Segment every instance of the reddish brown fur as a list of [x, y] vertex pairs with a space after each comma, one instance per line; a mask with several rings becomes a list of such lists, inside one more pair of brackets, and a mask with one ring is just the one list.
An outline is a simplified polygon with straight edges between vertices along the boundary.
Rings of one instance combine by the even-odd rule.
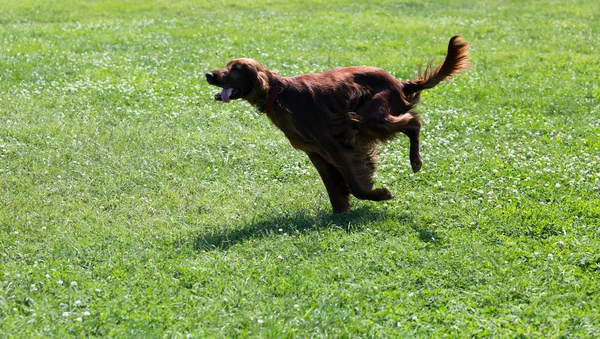
[[[344, 212], [350, 208], [349, 196], [376, 201], [392, 199], [393, 195], [385, 188], [373, 189], [372, 177], [376, 166], [378, 142], [391, 139], [399, 132], [406, 134], [410, 141], [410, 162], [414, 172], [420, 171], [422, 163], [419, 147], [420, 119], [411, 109], [418, 103], [421, 91], [433, 87], [468, 68], [468, 43], [459, 36], [453, 36], [449, 43], [448, 53], [443, 63], [434, 69], [430, 61], [423, 74], [410, 81], [399, 81], [382, 69], [364, 66], [338, 68], [323, 73], [302, 75], [294, 77], [281, 77], [252, 59], [237, 59], [230, 62], [226, 68], [206, 73], [209, 83], [216, 86], [235, 89], [234, 99], [243, 98], [266, 114], [285, 135], [294, 147], [306, 152], [325, 183], [334, 212]], [[281, 89], [270, 110], [266, 113], [271, 90], [279, 85]]]

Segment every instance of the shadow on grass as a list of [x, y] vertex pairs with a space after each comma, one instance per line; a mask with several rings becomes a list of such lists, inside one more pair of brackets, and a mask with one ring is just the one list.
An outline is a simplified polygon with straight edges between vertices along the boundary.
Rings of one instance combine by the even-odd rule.
[[359, 231], [373, 222], [391, 222], [404, 224], [419, 232], [418, 228], [413, 224], [412, 217], [408, 214], [399, 216], [362, 207], [343, 214], [334, 214], [323, 212], [317, 214], [302, 212], [291, 214], [286, 214], [263, 216], [259, 216], [239, 228], [219, 231], [197, 235], [193, 240], [193, 245], [196, 250], [225, 250], [236, 244], [249, 240], [262, 238], [274, 234], [291, 234], [312, 232], [330, 228], [342, 229], [349, 233]]
[[417, 232], [419, 236], [419, 239], [424, 242], [435, 245], [438, 245], [442, 243], [442, 239], [440, 235], [434, 230], [426, 229], [418, 227], [417, 226], [413, 224], [412, 226], [413, 230]]

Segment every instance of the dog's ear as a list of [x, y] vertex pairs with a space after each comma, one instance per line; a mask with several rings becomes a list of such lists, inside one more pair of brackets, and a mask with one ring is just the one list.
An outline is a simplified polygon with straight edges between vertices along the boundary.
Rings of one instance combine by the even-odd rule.
[[269, 79], [266, 73], [262, 71], [257, 71], [257, 77], [255, 86], [255, 90], [266, 91], [267, 91], [269, 84]]
[[269, 76], [267, 73], [268, 71], [263, 70], [259, 69], [253, 65], [247, 65], [253, 71], [254, 75], [254, 84], [252, 90], [248, 93], [247, 97], [254, 99], [263, 97], [268, 94], [269, 86]]

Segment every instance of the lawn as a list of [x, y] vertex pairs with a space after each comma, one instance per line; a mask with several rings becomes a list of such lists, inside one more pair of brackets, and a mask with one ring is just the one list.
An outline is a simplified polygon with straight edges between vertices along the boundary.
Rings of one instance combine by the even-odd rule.
[[[242, 337], [457, 337], [593, 338], [600, 337], [600, 3], [596, 0], [550, 1], [459, 0], [453, 1], [178, 1], [156, 0], [62, 1], [1, 0], [0, 10], [0, 338], [72, 337], [167, 338]], [[219, 103], [212, 99], [217, 89], [206, 84], [204, 72], [224, 66], [233, 57], [252, 57], [286, 77], [351, 65], [375, 65], [402, 79], [412, 78], [431, 56], [443, 56], [450, 36], [460, 34], [471, 43], [472, 69], [423, 94], [418, 110], [425, 121], [422, 136], [423, 169], [411, 174], [406, 136], [382, 145], [375, 186], [388, 186], [397, 199], [378, 203], [353, 199], [350, 213], [333, 216], [323, 183], [305, 155], [293, 149], [280, 131], [245, 102]]]

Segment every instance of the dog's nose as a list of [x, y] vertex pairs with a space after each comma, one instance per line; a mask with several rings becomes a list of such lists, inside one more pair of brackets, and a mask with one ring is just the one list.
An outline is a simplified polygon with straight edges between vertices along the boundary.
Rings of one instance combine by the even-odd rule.
[[207, 80], [211, 80], [214, 76], [214, 74], [210, 72], [207, 72], [205, 75]]

